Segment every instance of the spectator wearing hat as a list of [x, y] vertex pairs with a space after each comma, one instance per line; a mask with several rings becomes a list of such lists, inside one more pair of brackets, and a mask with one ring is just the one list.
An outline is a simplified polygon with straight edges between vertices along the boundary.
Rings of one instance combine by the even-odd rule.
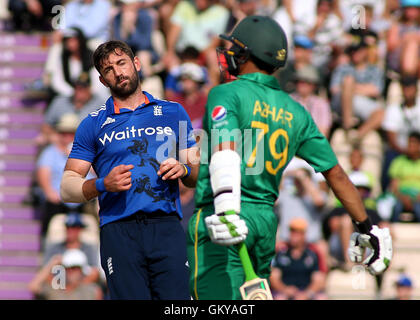
[[369, 63], [373, 64], [377, 63], [379, 58], [383, 58], [379, 49], [380, 44], [382, 37], [380, 37], [382, 32], [384, 28], [383, 24], [379, 19], [375, 18], [374, 13], [374, 8], [373, 4], [364, 4], [363, 7], [364, 13], [363, 27], [361, 27], [357, 24], [355, 25], [353, 24], [347, 31], [345, 35], [347, 44], [350, 44], [354, 41], [362, 41], [367, 44], [368, 50], [368, 59]]
[[82, 73], [77, 79], [74, 84], [74, 92], [71, 97], [63, 96], [58, 96], [53, 99], [46, 112], [44, 118], [44, 123], [41, 130], [41, 135], [38, 139], [38, 144], [43, 144], [54, 139], [54, 127], [57, 123], [63, 114], [71, 113], [76, 114], [80, 122], [92, 112], [98, 109], [104, 102], [103, 98], [100, 96], [92, 93], [90, 77], [88, 73]]
[[65, 223], [66, 230], [65, 241], [56, 243], [54, 242], [47, 242], [43, 254], [43, 264], [45, 265], [56, 256], [60, 256], [69, 249], [76, 249], [81, 251], [86, 257], [86, 265], [89, 266], [89, 271], [86, 275], [85, 282], [96, 282], [99, 278], [99, 252], [96, 246], [81, 241], [80, 235], [82, 231], [86, 226], [83, 222], [79, 213], [71, 212], [67, 215]]
[[182, 93], [182, 87], [180, 81], [180, 77], [181, 65], [188, 63], [192, 63], [196, 65], [199, 65], [202, 70], [204, 74], [205, 80], [204, 88], [207, 93], [209, 89], [208, 69], [204, 66], [200, 65], [200, 52], [195, 48], [191, 46], [186, 47], [180, 54], [179, 58], [180, 56], [181, 63], [170, 70], [169, 71], [165, 79], [165, 96], [173, 95], [175, 93]]
[[321, 270], [319, 259], [317, 252], [306, 240], [306, 232], [308, 225], [307, 221], [302, 218], [296, 218], [291, 220], [289, 226], [290, 234], [288, 243], [279, 250], [272, 262], [272, 269], [270, 277], [270, 282], [273, 295], [276, 300], [282, 300], [286, 299], [293, 300], [326, 299], [326, 296], [324, 292], [326, 283], [326, 273]]
[[68, 113], [61, 116], [59, 120], [55, 125], [56, 138], [54, 142], [45, 147], [39, 156], [36, 166], [36, 180], [45, 198], [42, 211], [42, 228], [41, 232], [43, 236], [46, 234], [49, 222], [53, 215], [60, 213], [66, 213], [70, 210], [79, 210], [79, 205], [71, 204], [66, 204], [61, 201], [60, 194], [60, 184], [63, 172], [75, 133], [79, 123], [79, 118], [74, 113]]
[[202, 121], [205, 111], [205, 107], [207, 100], [207, 95], [203, 88], [206, 78], [206, 74], [200, 66], [196, 64], [188, 62], [181, 65], [179, 69], [178, 80], [180, 82], [181, 92], [177, 93], [170, 93], [167, 95], [167, 99], [181, 104], [187, 112], [191, 120], [193, 128], [202, 128]]
[[316, 68], [310, 65], [306, 65], [298, 70], [296, 74], [296, 91], [290, 96], [300, 103], [309, 111], [318, 127], [321, 132], [328, 138], [329, 136], [330, 130], [332, 123], [332, 117], [329, 102], [325, 99], [317, 95], [316, 92], [320, 80], [318, 72]]
[[389, 104], [386, 108], [384, 119], [382, 125], [386, 135], [387, 146], [384, 155], [384, 159], [381, 184], [382, 183], [382, 190], [387, 190], [390, 180], [388, 173], [389, 166], [392, 160], [399, 155], [407, 153], [407, 148], [408, 136], [410, 132], [415, 131], [420, 132], [420, 100], [417, 98], [418, 92], [417, 84], [418, 80], [416, 76], [405, 76], [400, 80], [403, 98], [401, 103], [397, 103]]
[[[80, 249], [69, 249], [64, 251], [62, 255], [55, 255], [36, 275], [29, 285], [30, 290], [38, 299], [49, 300], [102, 300], [103, 296], [101, 288], [97, 284], [86, 281], [90, 274], [90, 268], [88, 265], [86, 256]], [[58, 267], [61, 265], [65, 270]], [[60, 277], [64, 274], [64, 279]], [[59, 280], [55, 279], [60, 276]]]
[[367, 44], [362, 41], [355, 41], [346, 49], [346, 53], [350, 56], [350, 63], [338, 66], [333, 72], [331, 78], [330, 89], [332, 96], [332, 107], [334, 111], [341, 116], [342, 127], [346, 130], [356, 127], [358, 127], [353, 136], [354, 140], [360, 140], [370, 132], [380, 128], [384, 115], [384, 108], [378, 100], [380, 99], [384, 83], [384, 78], [382, 70], [377, 66], [368, 63], [368, 57]]
[[413, 298], [413, 284], [411, 278], [405, 274], [401, 274], [395, 283], [396, 293], [395, 298], [392, 300], [412, 300]]
[[401, 212], [410, 212], [414, 213], [416, 222], [420, 222], [420, 132], [413, 132], [409, 134], [408, 140], [407, 153], [396, 157], [391, 163], [389, 170], [389, 175], [391, 178], [390, 189], [396, 198], [397, 201], [394, 208], [391, 218], [391, 222], [399, 222]]

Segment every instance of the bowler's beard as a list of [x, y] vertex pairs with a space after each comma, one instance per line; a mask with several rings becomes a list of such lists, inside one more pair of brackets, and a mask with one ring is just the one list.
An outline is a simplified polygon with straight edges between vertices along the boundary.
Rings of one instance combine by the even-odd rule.
[[[132, 76], [130, 77], [124, 76], [120, 76], [117, 80], [115, 85], [112, 85], [108, 84], [111, 92], [113, 96], [122, 99], [124, 99], [135, 93], [139, 86], [139, 77], [137, 72], [134, 72]], [[120, 82], [124, 80], [128, 80], [129, 81], [121, 85]]]

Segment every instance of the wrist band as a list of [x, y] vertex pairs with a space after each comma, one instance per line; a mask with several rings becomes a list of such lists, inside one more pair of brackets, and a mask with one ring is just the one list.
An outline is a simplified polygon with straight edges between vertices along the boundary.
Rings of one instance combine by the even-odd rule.
[[106, 192], [106, 189], [104, 183], [104, 178], [98, 178], [97, 180], [96, 178], [95, 184], [97, 191], [101, 193]]
[[359, 222], [353, 221], [355, 225], [357, 230], [361, 233], [366, 234], [368, 234], [372, 228], [372, 224], [369, 218], [367, 218], [367, 219], [361, 222]]
[[188, 177], [191, 173], [191, 169], [188, 165], [182, 164], [185, 170], [185, 175], [182, 177], [184, 178]]

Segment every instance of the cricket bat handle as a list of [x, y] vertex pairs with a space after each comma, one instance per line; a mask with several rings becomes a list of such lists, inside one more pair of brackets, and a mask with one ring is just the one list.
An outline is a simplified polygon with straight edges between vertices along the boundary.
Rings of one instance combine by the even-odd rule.
[[258, 277], [255, 272], [251, 261], [248, 252], [245, 242], [240, 242], [237, 246], [240, 259], [244, 270], [245, 276], [245, 281], [249, 281], [258, 278]]

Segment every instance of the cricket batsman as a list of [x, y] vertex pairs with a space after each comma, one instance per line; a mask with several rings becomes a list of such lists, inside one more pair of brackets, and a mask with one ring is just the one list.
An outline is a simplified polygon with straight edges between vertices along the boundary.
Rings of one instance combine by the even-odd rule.
[[[273, 209], [283, 171], [295, 155], [304, 159], [318, 172], [322, 173], [335, 194], [345, 207], [353, 220], [357, 231], [352, 235], [349, 251], [352, 262], [363, 262], [371, 274], [380, 274], [386, 270], [392, 257], [392, 240], [388, 229], [381, 229], [371, 223], [356, 189], [339, 164], [326, 138], [322, 135], [308, 112], [281, 89], [272, 74], [286, 63], [288, 51], [286, 36], [280, 25], [269, 17], [249, 16], [241, 21], [234, 29], [230, 36], [220, 35], [231, 43], [230, 49], [218, 50], [226, 62], [228, 74], [237, 76], [237, 80], [214, 87], [209, 93], [206, 113], [203, 120], [203, 128], [210, 140], [206, 149], [202, 147], [202, 156], [195, 196], [196, 207], [194, 216], [190, 219], [187, 240], [190, 271], [190, 291], [193, 299], [241, 299], [239, 288], [244, 282], [244, 271], [239, 258], [237, 244], [245, 242], [256, 274], [261, 278], [269, 278], [271, 261], [275, 253], [275, 243], [278, 221]], [[207, 157], [208, 163], [202, 160]]]

